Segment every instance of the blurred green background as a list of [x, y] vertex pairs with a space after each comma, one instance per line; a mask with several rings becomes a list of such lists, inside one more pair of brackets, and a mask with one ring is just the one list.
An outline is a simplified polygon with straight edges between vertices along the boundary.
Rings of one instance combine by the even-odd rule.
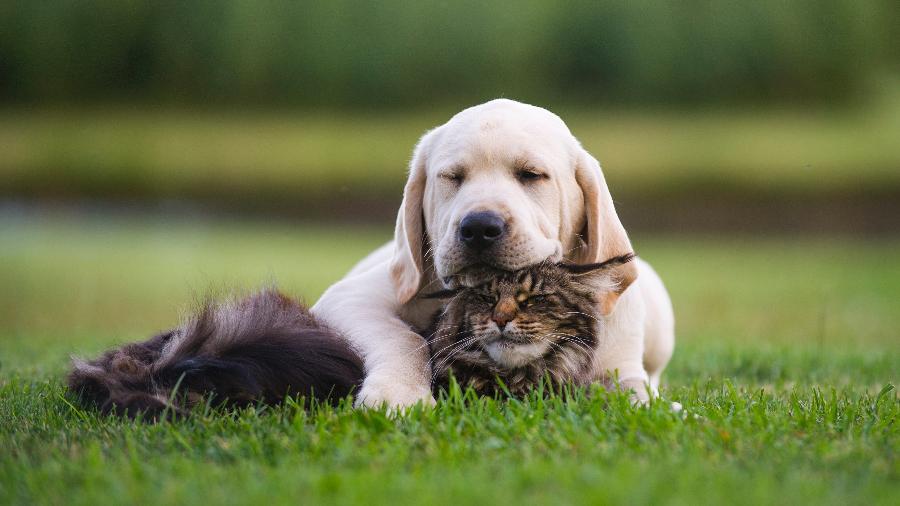
[[[274, 280], [311, 300], [367, 251], [389, 237], [411, 149], [420, 135], [461, 109], [502, 95], [557, 111], [604, 167], [620, 212], [642, 255], [657, 263], [673, 292], [685, 341], [843, 346], [856, 341], [885, 347], [896, 339], [897, 320], [887, 305], [897, 295], [884, 283], [897, 277], [900, 204], [900, 3], [886, 0], [822, 0], [735, 2], [663, 1], [598, 2], [580, 1], [456, 2], [390, 0], [375, 2], [49, 0], [40, 2], [13, 0], [0, 3], [0, 359], [5, 367], [62, 367], [67, 350], [91, 350], [171, 324], [191, 301], [210, 290], [254, 286]], [[778, 292], [784, 313], [767, 309], [766, 289]], [[718, 307], [719, 321], [706, 320], [707, 306]]]
[[792, 101], [811, 103], [859, 98], [885, 68], [900, 64], [895, 43], [899, 22], [896, 3], [888, 0], [823, 0], [724, 2], [666, 0], [619, 2], [526, 0], [515, 4], [493, 1], [336, 1], [320, 2], [221, 0], [140, 2], [133, 0], [55, 0], [40, 2], [8, 1], [0, 8], [3, 73], [0, 83], [7, 100], [25, 100], [35, 103], [92, 100], [159, 100], [184, 104], [203, 103], [355, 107], [428, 107], [436, 102], [453, 107], [503, 95], [551, 105], [622, 101], [637, 105], [682, 103]]
[[897, 50], [900, 7], [890, 0], [821, 0], [737, 2], [657, 1], [608, 2], [572, 1], [474, 2], [371, 2], [50, 0], [38, 3], [14, 0], [0, 4], [0, 198], [9, 203], [82, 205], [88, 201], [151, 209], [195, 209], [296, 218], [388, 221], [397, 205], [406, 161], [418, 135], [464, 107], [502, 96], [540, 105], [559, 113], [604, 165], [625, 219], [632, 227], [656, 229], [878, 232], [897, 229], [886, 217], [900, 211], [900, 54]]

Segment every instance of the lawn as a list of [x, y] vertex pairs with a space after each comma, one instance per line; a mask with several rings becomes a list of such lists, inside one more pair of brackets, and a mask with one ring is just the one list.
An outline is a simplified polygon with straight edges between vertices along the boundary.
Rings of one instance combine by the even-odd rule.
[[236, 413], [204, 412], [184, 421], [154, 425], [104, 418], [73, 407], [60, 382], [69, 353], [92, 354], [114, 343], [140, 338], [173, 323], [204, 295], [274, 283], [311, 301], [358, 258], [389, 236], [390, 228], [186, 220], [129, 216], [117, 218], [6, 213], [0, 220], [0, 477], [0, 503], [94, 504], [99, 502], [203, 504], [332, 502], [342, 504], [576, 503], [895, 504], [900, 500], [900, 437], [897, 426], [900, 402], [893, 387], [900, 371], [900, 243], [895, 238], [858, 243], [847, 239], [635, 237], [637, 251], [654, 264], [670, 287], [676, 307], [679, 345], [665, 378], [665, 397], [681, 402], [693, 416], [678, 417], [660, 403], [647, 409], [630, 408], [623, 396], [598, 392], [511, 401], [450, 396], [433, 409], [416, 410], [393, 420], [382, 412], [324, 408], [304, 409], [295, 402], [275, 409], [251, 409]]

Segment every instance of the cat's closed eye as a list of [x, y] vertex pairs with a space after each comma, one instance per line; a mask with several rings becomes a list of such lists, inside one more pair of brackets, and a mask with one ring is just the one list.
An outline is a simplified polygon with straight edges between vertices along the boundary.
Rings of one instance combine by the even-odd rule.
[[549, 298], [549, 296], [545, 294], [531, 294], [526, 300], [524, 305], [529, 306], [536, 304], [541, 304], [547, 302]]
[[499, 298], [496, 294], [492, 293], [487, 293], [481, 292], [483, 293], [476, 293], [475, 298], [480, 302], [494, 304], [498, 302]]

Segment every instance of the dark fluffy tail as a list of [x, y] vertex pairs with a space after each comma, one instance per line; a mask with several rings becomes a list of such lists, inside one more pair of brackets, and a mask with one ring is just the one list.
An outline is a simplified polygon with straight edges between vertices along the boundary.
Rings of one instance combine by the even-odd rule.
[[90, 362], [76, 361], [69, 379], [69, 387], [105, 412], [114, 411], [131, 416], [143, 411], [149, 417], [157, 417], [164, 412], [179, 413], [210, 396], [214, 404], [240, 405], [281, 402], [287, 395], [301, 395], [320, 401], [333, 403], [350, 394], [363, 381], [362, 361], [342, 336], [316, 321], [305, 307], [274, 290], [264, 290], [247, 298], [229, 303], [209, 305], [180, 327], [144, 342], [124, 346]]

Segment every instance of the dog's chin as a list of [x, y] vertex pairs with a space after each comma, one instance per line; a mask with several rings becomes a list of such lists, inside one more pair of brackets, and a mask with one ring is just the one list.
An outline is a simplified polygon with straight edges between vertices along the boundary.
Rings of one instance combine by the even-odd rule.
[[446, 288], [475, 287], [488, 281], [499, 274], [511, 272], [547, 261], [557, 261], [554, 254], [549, 257], [527, 261], [523, 261], [516, 263], [501, 263], [487, 259], [479, 259], [463, 264], [448, 275], [442, 276], [441, 279]]
[[445, 256], [436, 266], [441, 280], [446, 288], [472, 287], [484, 283], [499, 273], [514, 271], [546, 261], [556, 262], [562, 260], [561, 245], [555, 241], [546, 242], [540, 254], [533, 255], [536, 251], [532, 250], [532, 254], [511, 256], [491, 254], [491, 249], [479, 255], [469, 255], [457, 253]]
[[443, 277], [442, 281], [447, 288], [460, 288], [477, 286], [486, 282], [497, 275], [507, 270], [492, 265], [488, 263], [476, 263], [463, 268], [451, 275]]

